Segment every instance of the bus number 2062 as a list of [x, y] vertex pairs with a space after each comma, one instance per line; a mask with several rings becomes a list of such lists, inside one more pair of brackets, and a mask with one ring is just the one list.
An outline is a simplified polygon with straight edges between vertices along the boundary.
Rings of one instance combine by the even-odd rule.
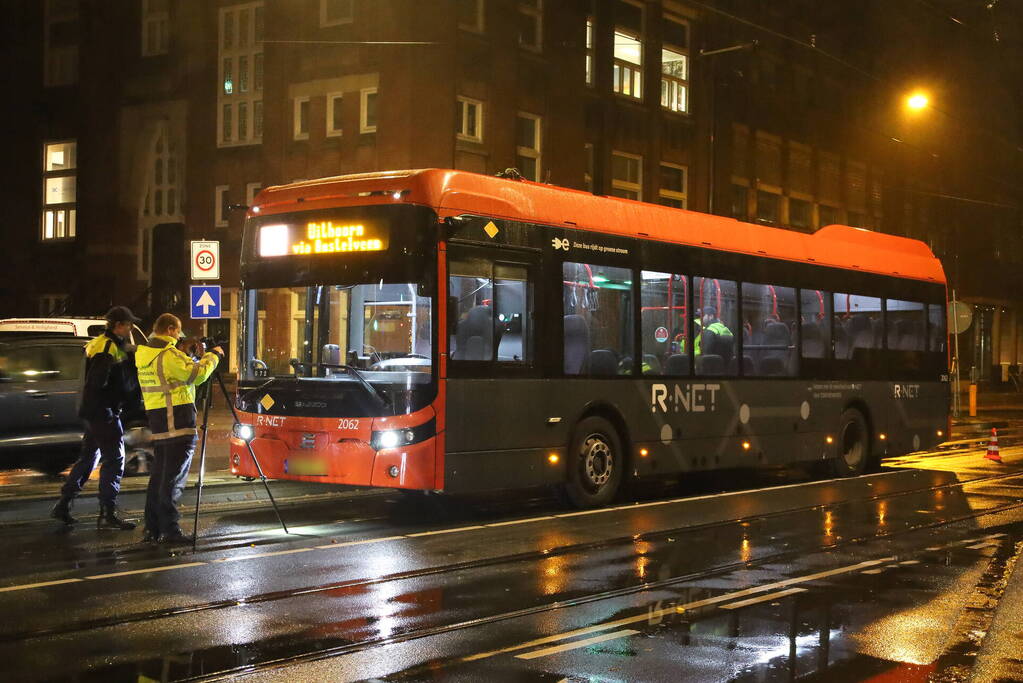
[[341, 418], [338, 423], [338, 430], [357, 430], [359, 427], [359, 420], [355, 419], [349, 419]]

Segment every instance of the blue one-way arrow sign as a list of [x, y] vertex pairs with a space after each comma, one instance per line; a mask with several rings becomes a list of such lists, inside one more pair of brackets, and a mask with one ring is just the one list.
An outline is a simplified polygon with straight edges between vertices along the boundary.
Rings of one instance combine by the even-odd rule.
[[219, 319], [221, 315], [221, 287], [217, 285], [192, 285], [190, 289], [191, 319]]

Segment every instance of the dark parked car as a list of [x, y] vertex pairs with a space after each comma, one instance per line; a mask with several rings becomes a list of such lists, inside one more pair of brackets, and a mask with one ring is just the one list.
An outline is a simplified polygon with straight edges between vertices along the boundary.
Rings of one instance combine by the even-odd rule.
[[[12, 338], [0, 342], [0, 468], [28, 467], [52, 474], [61, 472], [76, 459], [82, 436], [82, 422], [77, 416], [77, 400], [83, 363], [83, 348], [89, 338], [64, 335]], [[145, 451], [128, 452], [127, 470], [132, 471], [144, 470], [148, 459]]]

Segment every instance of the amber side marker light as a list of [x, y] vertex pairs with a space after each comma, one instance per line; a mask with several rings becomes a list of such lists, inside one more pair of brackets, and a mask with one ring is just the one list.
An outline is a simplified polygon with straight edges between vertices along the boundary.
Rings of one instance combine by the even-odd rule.
[[834, 441], [833, 437], [831, 435], [827, 435], [825, 440], [827, 444], [832, 444]]
[[879, 439], [883, 441], [884, 439], [885, 441], [887, 437], [885, 433], [880, 433], [879, 435]]
[[748, 451], [751, 447], [751, 443], [748, 441], [743, 441], [742, 444], [742, 449]]
[[937, 434], [938, 437], [943, 437], [944, 435], [944, 434], [943, 430], [937, 430], [936, 434]]
[[650, 454], [649, 453], [648, 449], [644, 448], [640, 449], [639, 453], [641, 457], [646, 457]]
[[559, 462], [560, 458], [558, 454], [554, 453], [550, 453], [548, 456], [548, 460], [550, 464], [556, 464]]

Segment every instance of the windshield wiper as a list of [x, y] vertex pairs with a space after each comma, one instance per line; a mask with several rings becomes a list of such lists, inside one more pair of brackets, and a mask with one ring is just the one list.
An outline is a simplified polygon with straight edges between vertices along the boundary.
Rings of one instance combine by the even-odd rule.
[[295, 380], [300, 379], [293, 375], [286, 376], [276, 376], [238, 396], [235, 403], [240, 403], [255, 394], [265, 389], [275, 382], [286, 380]]
[[341, 368], [345, 370], [350, 374], [357, 378], [366, 389], [372, 395], [380, 402], [382, 406], [388, 407], [392, 406], [390, 400], [370, 383], [362, 374], [360, 370], [349, 364], [331, 364], [327, 367], [337, 368]]

